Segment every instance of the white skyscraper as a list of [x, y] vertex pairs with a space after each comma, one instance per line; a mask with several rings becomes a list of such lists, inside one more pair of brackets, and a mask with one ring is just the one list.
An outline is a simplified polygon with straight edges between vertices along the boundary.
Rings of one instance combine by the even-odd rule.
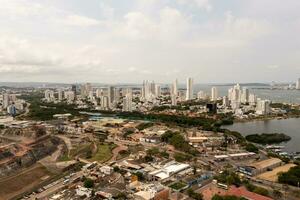
[[131, 112], [133, 110], [132, 105], [132, 89], [130, 88], [128, 88], [126, 92], [126, 94], [123, 100], [123, 111]]
[[216, 87], [212, 87], [211, 92], [211, 99], [212, 101], [216, 101], [218, 97], [218, 92]]
[[261, 115], [266, 115], [270, 113], [270, 103], [272, 103], [268, 100], [262, 100], [259, 98], [257, 99], [256, 114]]
[[3, 108], [7, 108], [9, 105], [9, 94], [5, 93], [3, 96]]
[[172, 106], [176, 106], [177, 104], [177, 97], [174, 93], [172, 96], [171, 94], [171, 104]]
[[249, 89], [247, 88], [243, 88], [242, 94], [241, 97], [241, 102], [244, 103], [248, 103], [249, 101]]
[[175, 81], [173, 83], [172, 88], [171, 95], [175, 95], [178, 96], [178, 82], [176, 78]]
[[250, 94], [249, 97], [249, 103], [251, 106], [255, 106], [257, 101], [257, 99], [256, 95], [252, 94]]
[[300, 90], [300, 78], [299, 78], [296, 83], [296, 89], [299, 90]]
[[115, 92], [114, 91], [114, 87], [110, 86], [109, 88], [108, 86], [107, 93], [107, 94], [109, 102], [109, 106], [110, 108], [115, 100], [115, 95], [114, 97]]
[[193, 99], [193, 79], [192, 78], [188, 78], [187, 81], [187, 87], [186, 96], [186, 100], [190, 100]]

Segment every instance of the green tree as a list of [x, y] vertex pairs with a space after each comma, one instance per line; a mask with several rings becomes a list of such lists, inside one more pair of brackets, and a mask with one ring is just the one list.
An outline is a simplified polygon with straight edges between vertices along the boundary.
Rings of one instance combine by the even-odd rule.
[[92, 179], [86, 178], [88, 179], [85, 179], [84, 183], [84, 187], [87, 188], [93, 188], [94, 186], [94, 181]]

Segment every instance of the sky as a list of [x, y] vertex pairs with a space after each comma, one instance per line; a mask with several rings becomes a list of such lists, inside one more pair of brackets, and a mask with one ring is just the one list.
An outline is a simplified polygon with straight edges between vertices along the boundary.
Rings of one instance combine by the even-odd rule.
[[108, 83], [140, 83], [144, 80], [153, 80], [159, 83], [170, 83], [176, 78], [183, 83], [187, 77], [192, 77], [195, 83], [220, 83], [247, 82], [296, 81], [300, 75], [300, 0], [139, 0], [0, 0], [0, 82], [58, 82], [62, 83], [85, 82]]

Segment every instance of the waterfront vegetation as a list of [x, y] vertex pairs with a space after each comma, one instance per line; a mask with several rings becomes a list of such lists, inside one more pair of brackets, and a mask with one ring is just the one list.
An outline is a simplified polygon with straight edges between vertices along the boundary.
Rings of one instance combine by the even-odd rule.
[[282, 133], [269, 133], [271, 134], [265, 133], [261, 133], [263, 134], [256, 134], [248, 135], [245, 137], [246, 139], [247, 140], [254, 143], [263, 144], [277, 144], [291, 140], [291, 137], [286, 135]]

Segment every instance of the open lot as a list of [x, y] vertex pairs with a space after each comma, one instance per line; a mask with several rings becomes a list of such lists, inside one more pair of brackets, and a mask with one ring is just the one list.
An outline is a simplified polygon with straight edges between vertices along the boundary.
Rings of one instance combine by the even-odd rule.
[[276, 182], [277, 182], [278, 176], [277, 174], [280, 172], [287, 172], [290, 168], [295, 166], [295, 164], [287, 164], [285, 165], [284, 165], [274, 169], [271, 171], [266, 172], [257, 176], [257, 178], [269, 181]]
[[33, 188], [38, 185], [44, 181], [46, 177], [50, 176], [51, 174], [45, 167], [40, 164], [36, 164], [31, 167], [13, 176], [12, 176], [5, 178], [0, 179], [0, 200], [6, 200], [16, 196], [17, 195], [21, 194]]

